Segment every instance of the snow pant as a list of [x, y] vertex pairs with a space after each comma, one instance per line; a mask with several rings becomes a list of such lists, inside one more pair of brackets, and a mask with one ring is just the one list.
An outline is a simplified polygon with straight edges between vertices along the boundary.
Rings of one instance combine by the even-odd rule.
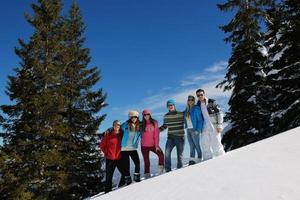
[[197, 151], [198, 160], [202, 158], [202, 154], [200, 144], [200, 134], [199, 132], [196, 136], [194, 129], [187, 129], [187, 138], [189, 143], [190, 149], [190, 158], [195, 158], [195, 151]]
[[169, 135], [167, 139], [165, 150], [165, 171], [167, 172], [171, 171], [171, 153], [174, 147], [176, 146], [177, 152], [177, 168], [181, 168], [183, 164], [182, 163], [183, 154], [184, 146], [184, 136], [177, 136]]
[[135, 166], [135, 168], [134, 172], [137, 174], [141, 173], [140, 172], [140, 161], [137, 150], [133, 150], [131, 151], [121, 151], [121, 159], [123, 164], [125, 168], [125, 171], [124, 175], [122, 175], [119, 185], [119, 187], [123, 185], [124, 185], [125, 181], [125, 177], [130, 177], [130, 157], [133, 161]]
[[214, 156], [224, 155], [225, 153], [224, 148], [221, 142], [221, 133], [217, 133], [215, 129], [204, 129], [204, 130], [201, 134], [201, 144], [203, 152], [203, 160], [207, 160], [212, 158]]
[[114, 160], [110, 160], [106, 159], [106, 176], [105, 189], [105, 193], [107, 193], [111, 191], [112, 189], [112, 181], [114, 172], [116, 167], [117, 167], [121, 174], [124, 175], [125, 171], [125, 169], [121, 160], [122, 159]]
[[164, 156], [163, 152], [159, 150], [160, 151], [156, 151], [156, 147], [155, 146], [151, 147], [146, 147], [142, 146], [141, 149], [143, 157], [144, 163], [144, 173], [147, 174], [145, 173], [150, 173], [150, 162], [149, 155], [150, 151], [156, 154], [158, 157], [159, 158], [158, 165], [162, 165], [163, 167], [164, 163]]

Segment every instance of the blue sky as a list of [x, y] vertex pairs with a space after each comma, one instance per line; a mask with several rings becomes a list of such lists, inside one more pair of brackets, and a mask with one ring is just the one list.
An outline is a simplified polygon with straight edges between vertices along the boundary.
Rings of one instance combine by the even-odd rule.
[[[92, 60], [90, 66], [98, 66], [101, 71], [102, 78], [95, 88], [103, 88], [108, 94], [107, 103], [110, 105], [101, 111], [109, 115], [98, 130], [102, 131], [109, 128], [114, 119], [126, 120], [128, 111], [134, 109], [141, 110], [148, 107], [161, 125], [163, 114], [167, 111], [165, 105], [166, 99], [173, 98], [177, 101], [177, 109], [182, 111], [185, 107], [186, 98], [188, 94], [193, 94], [197, 88], [204, 88], [209, 96], [218, 100], [225, 110], [228, 108], [227, 104], [230, 93], [224, 93], [219, 89], [213, 88], [224, 77], [226, 70], [226, 63], [230, 55], [230, 45], [224, 43], [223, 39], [225, 35], [218, 27], [228, 22], [231, 16], [218, 10], [216, 4], [224, 1], [206, 0], [153, 0], [149, 1], [143, 0], [78, 0], [86, 27], [86, 47], [91, 49]], [[13, 68], [18, 66], [19, 59], [14, 52], [14, 47], [18, 46], [17, 38], [28, 40], [33, 30], [23, 17], [24, 12], [32, 12], [30, 5], [33, 1], [8, 0], [1, 2], [0, 13], [0, 53], [1, 57], [0, 62], [1, 71], [0, 76], [0, 104], [9, 104], [10, 102], [4, 91], [7, 84], [7, 75], [14, 75]], [[65, 8], [69, 7], [71, 1], [65, 1]]]

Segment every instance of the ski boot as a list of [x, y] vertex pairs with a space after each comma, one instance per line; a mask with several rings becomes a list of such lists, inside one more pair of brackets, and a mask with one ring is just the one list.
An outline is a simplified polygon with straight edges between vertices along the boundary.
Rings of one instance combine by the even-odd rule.
[[138, 173], [134, 173], [134, 181], [136, 182], [140, 182], [141, 181], [140, 178], [140, 174]]
[[132, 182], [131, 176], [126, 176], [125, 179], [125, 185], [130, 185]]
[[193, 165], [197, 163], [193, 160], [190, 160], [188, 165]]

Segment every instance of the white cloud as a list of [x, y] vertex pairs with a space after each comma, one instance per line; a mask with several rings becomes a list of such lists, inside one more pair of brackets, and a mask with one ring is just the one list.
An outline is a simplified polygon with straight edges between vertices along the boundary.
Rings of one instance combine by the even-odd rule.
[[[221, 61], [204, 70], [201, 74], [199, 73], [193, 75], [185, 76], [180, 82], [182, 87], [162, 87], [156, 91], [156, 94], [146, 97], [136, 104], [129, 105], [120, 107], [116, 107], [112, 108], [112, 115], [118, 114], [118, 115], [122, 114], [122, 118], [127, 119], [127, 115], [129, 110], [134, 109], [140, 112], [146, 108], [153, 112], [152, 116], [153, 115], [156, 119], [161, 120], [165, 112], [167, 111], [166, 106], [166, 101], [171, 98], [176, 100], [178, 106], [185, 107], [186, 101], [188, 95], [195, 95], [195, 91], [200, 88], [205, 89], [206, 95], [210, 98], [217, 99], [220, 104], [224, 107], [228, 107], [227, 103], [229, 98], [231, 94], [231, 91], [223, 92], [224, 90], [214, 87], [223, 80], [224, 76], [224, 72], [221, 71], [221, 67], [223, 71], [227, 65], [227, 62]], [[155, 92], [154, 90], [150, 93]]]
[[186, 77], [185, 79], [181, 81], [181, 86], [183, 86], [183, 87], [197, 84], [199, 81], [206, 80], [207, 78], [206, 76], [202, 75], [194, 75], [192, 76]]
[[218, 72], [222, 71], [227, 68], [225, 67], [229, 64], [225, 61], [221, 61], [219, 62], [214, 64], [210, 67], [204, 70], [207, 72], [215, 73]]
[[198, 84], [204, 81], [210, 81], [223, 78], [224, 76], [224, 74], [222, 73], [226, 68], [228, 64], [226, 61], [220, 61], [216, 63], [215, 63], [211, 66], [205, 69], [203, 72], [196, 74], [191, 75], [186, 77], [182, 80], [180, 85], [183, 87], [195, 85], [200, 85]]
[[203, 87], [207, 96], [209, 97], [216, 98], [224, 97], [229, 98], [231, 94], [231, 91], [229, 91], [223, 92], [223, 90], [219, 88], [216, 88], [216, 85], [222, 81], [222, 79], [220, 79], [215, 81], [209, 82], [203, 85]]
[[231, 91], [223, 92], [223, 90], [215, 87], [216, 85], [222, 81], [224, 77], [224, 73], [221, 73], [221, 69], [223, 70], [227, 67], [227, 62], [223, 61], [219, 61], [221, 62], [216, 63], [204, 70], [204, 72], [193, 75], [185, 76], [181, 82], [181, 87], [178, 89], [169, 90], [165, 91], [161, 90], [162, 91], [158, 94], [148, 97], [143, 100], [143, 104], [148, 106], [149, 110], [156, 110], [160, 109], [165, 108], [165, 104], [167, 100], [172, 98], [176, 100], [177, 104], [181, 105], [185, 105], [188, 95], [195, 95], [195, 91], [200, 88], [204, 89], [208, 97], [218, 99], [229, 99], [230, 95], [231, 95]]
[[199, 86], [203, 84], [205, 82], [217, 80], [222, 80], [224, 76], [223, 74], [208, 74], [206, 73], [203, 75], [198, 74], [184, 78], [185, 79], [181, 81], [181, 85], [182, 87], [193, 86]]
[[[200, 86], [205, 90], [206, 95], [210, 98], [229, 98], [231, 92], [224, 92], [220, 89], [215, 87], [221, 80], [217, 80], [215, 81], [207, 82]], [[194, 95], [195, 97], [195, 91], [200, 88], [198, 87], [193, 87], [195, 88], [191, 88], [180, 91], [174, 95], [174, 99], [180, 104], [185, 104], [187, 99], [188, 94], [189, 95]]]

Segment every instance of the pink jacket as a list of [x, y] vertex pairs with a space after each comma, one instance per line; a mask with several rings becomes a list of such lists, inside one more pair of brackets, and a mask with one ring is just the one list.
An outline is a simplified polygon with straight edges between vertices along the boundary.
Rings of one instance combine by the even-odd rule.
[[154, 127], [153, 124], [149, 121], [147, 121], [146, 124], [145, 132], [142, 133], [141, 140], [141, 146], [148, 147], [159, 147], [159, 133], [160, 133], [157, 121], [154, 122]]

